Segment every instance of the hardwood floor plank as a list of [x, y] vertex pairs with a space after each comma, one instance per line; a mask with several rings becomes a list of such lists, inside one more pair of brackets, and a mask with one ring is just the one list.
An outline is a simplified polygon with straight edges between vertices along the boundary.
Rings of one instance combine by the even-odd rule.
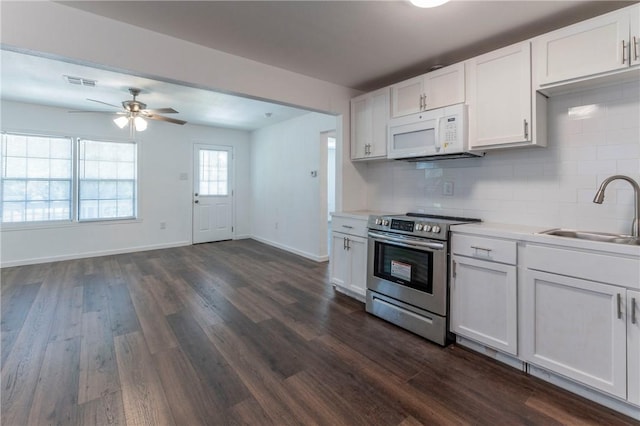
[[[32, 425], [57, 424], [64, 425], [77, 423], [78, 407], [78, 382], [80, 347], [80, 338], [74, 338], [65, 340], [53, 340], [47, 346], [42, 367], [31, 406], [27, 424]], [[59, 391], [64, 388], [64, 392]]]
[[83, 293], [83, 286], [66, 286], [62, 291], [61, 297], [56, 308], [56, 313], [50, 334], [50, 340], [62, 340], [71, 338], [81, 336], [82, 332]]
[[154, 354], [160, 351], [172, 348], [177, 347], [178, 343], [158, 303], [151, 292], [147, 288], [144, 284], [144, 279], [137, 268], [131, 265], [127, 265], [125, 269], [128, 274], [128, 287], [132, 302], [146, 342], [150, 352]]
[[269, 416], [255, 399], [251, 398], [239, 403], [232, 407], [231, 411], [237, 424], [250, 426], [257, 425], [267, 426], [276, 425], [282, 423], [274, 423]]
[[[148, 276], [143, 277], [143, 285], [147, 291], [151, 293], [156, 301], [159, 305], [162, 311], [165, 316], [179, 312], [183, 307], [181, 302], [170, 282], [172, 281], [165, 281], [165, 278], [158, 278], [155, 276]], [[159, 260], [155, 259], [152, 262], [155, 266]]]
[[50, 269], [29, 310], [11, 351], [8, 355], [1, 371], [2, 385], [2, 419], [4, 424], [13, 425], [22, 425], [27, 423], [28, 418], [40, 370], [46, 349], [53, 318], [57, 304], [66, 266], [64, 262], [49, 264]]
[[112, 332], [116, 336], [135, 332], [141, 330], [140, 325], [132, 302], [127, 284], [116, 284], [107, 287], [107, 297], [109, 316], [111, 323]]
[[287, 391], [283, 383], [271, 369], [266, 361], [236, 333], [223, 324], [219, 324], [209, 330], [209, 339], [225, 358], [238, 374], [251, 394], [273, 423], [278, 424], [313, 424], [317, 423], [297, 396]]
[[[1, 330], [7, 332], [19, 331], [22, 326], [31, 307], [40, 289], [42, 282], [37, 283], [18, 285], [13, 286], [13, 291], [4, 291], [4, 285], [1, 295], [1, 309], [2, 315]], [[2, 279], [7, 281], [7, 278]]]
[[188, 425], [229, 424], [229, 419], [226, 412], [226, 407], [222, 406], [215, 398], [211, 398], [212, 391], [209, 387], [204, 385], [200, 379], [200, 375], [196, 372], [189, 360], [180, 349], [176, 348], [158, 353], [154, 355], [155, 364], [167, 396], [168, 402], [177, 425]]
[[114, 344], [107, 311], [91, 312], [83, 314], [82, 323], [83, 336], [81, 342], [80, 360], [79, 389], [78, 404], [84, 404], [120, 390], [120, 385], [116, 360]]
[[89, 401], [79, 406], [78, 417], [78, 426], [92, 425], [101, 426], [115, 426], [126, 425], [122, 396], [120, 391], [110, 393], [108, 392], [103, 393], [100, 398]]
[[121, 386], [124, 411], [127, 425], [171, 425], [175, 424], [163, 387], [153, 364], [153, 359], [147, 348], [143, 337], [140, 331], [116, 336], [114, 340], [116, 356]]
[[216, 348], [212, 345], [205, 333], [194, 318], [185, 311], [167, 317], [183, 351], [201, 380], [216, 394], [211, 396], [220, 406], [228, 408], [249, 397], [249, 392], [234, 370]]
[[210, 326], [217, 324], [222, 323], [223, 319], [218, 316], [213, 307], [182, 279], [178, 278], [173, 281], [173, 285], [176, 290], [176, 292], [184, 307], [183, 309], [191, 313], [193, 317], [198, 323], [203, 330]]

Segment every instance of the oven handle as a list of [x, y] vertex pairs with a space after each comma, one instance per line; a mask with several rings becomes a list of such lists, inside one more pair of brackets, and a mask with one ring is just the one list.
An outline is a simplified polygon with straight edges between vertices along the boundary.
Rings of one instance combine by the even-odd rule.
[[392, 243], [393, 245], [410, 248], [423, 248], [437, 250], [444, 250], [444, 244], [442, 243], [411, 240], [406, 238], [389, 236], [388, 234], [383, 234], [369, 231], [368, 236], [374, 239], [379, 241]]

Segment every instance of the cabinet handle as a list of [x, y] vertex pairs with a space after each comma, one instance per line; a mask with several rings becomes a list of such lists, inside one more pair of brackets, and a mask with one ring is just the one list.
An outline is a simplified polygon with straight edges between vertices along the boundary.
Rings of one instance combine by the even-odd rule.
[[617, 295], [617, 318], [620, 319], [622, 318], [621, 299], [621, 295], [619, 292]]
[[347, 241], [346, 237], [343, 237], [343, 250], [346, 250], [347, 248]]
[[488, 254], [487, 255], [493, 250], [491, 249], [482, 247], [474, 246], [470, 246], [471, 248], [477, 250], [475, 251], [481, 250], [479, 251], [484, 251]]
[[627, 48], [626, 43], [623, 39], [622, 44], [622, 64], [626, 64], [626, 54]]
[[347, 251], [350, 250], [351, 246], [350, 248], [350, 239], [348, 238], [346, 238], [346, 247]]
[[452, 263], [452, 277], [455, 278], [456, 276], [456, 263], [454, 260]]
[[523, 120], [524, 130], [524, 138], [526, 141], [529, 137], [529, 125], [527, 120], [525, 119]]
[[343, 228], [351, 229], [354, 227], [352, 226], [346, 225], [342, 225]]
[[636, 324], [637, 320], [636, 319], [636, 300], [637, 299], [633, 298], [631, 300], [631, 312], [632, 310], [631, 318], [631, 322], [632, 324]]
[[423, 111], [426, 109], [426, 95], [422, 94], [420, 97], [420, 110]]
[[636, 60], [636, 62], [639, 58], [638, 47], [638, 41], [636, 36], [633, 36], [633, 44], [634, 60]]

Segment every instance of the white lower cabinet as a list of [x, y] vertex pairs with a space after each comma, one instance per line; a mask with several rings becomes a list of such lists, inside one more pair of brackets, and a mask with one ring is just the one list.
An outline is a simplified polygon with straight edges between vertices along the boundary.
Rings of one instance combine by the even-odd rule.
[[518, 328], [517, 313], [517, 286], [516, 243], [512, 241], [477, 236], [454, 234], [451, 247], [452, 255], [450, 306], [451, 316], [450, 321], [451, 331], [458, 335], [512, 355], [517, 355], [517, 332]]
[[334, 216], [332, 224], [330, 268], [330, 281], [340, 291], [364, 301], [366, 294], [367, 258], [366, 219], [343, 218]]
[[528, 270], [524, 284], [523, 326], [525, 331], [523, 340], [522, 355], [526, 361], [621, 398], [626, 399], [627, 393], [627, 370], [626, 321], [623, 314], [626, 292], [625, 288], [533, 270]]
[[516, 267], [514, 266], [457, 256], [453, 256], [452, 278], [451, 285], [451, 328], [454, 333], [468, 338], [513, 355], [517, 355], [517, 294]]

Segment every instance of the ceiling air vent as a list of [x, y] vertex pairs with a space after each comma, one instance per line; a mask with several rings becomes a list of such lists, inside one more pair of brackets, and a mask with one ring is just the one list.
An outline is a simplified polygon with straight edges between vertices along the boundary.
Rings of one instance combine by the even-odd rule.
[[68, 83], [76, 85], [80, 85], [90, 87], [95, 87], [97, 82], [96, 80], [87, 79], [79, 77], [69, 76], [70, 75], [65, 75], [63, 76]]

